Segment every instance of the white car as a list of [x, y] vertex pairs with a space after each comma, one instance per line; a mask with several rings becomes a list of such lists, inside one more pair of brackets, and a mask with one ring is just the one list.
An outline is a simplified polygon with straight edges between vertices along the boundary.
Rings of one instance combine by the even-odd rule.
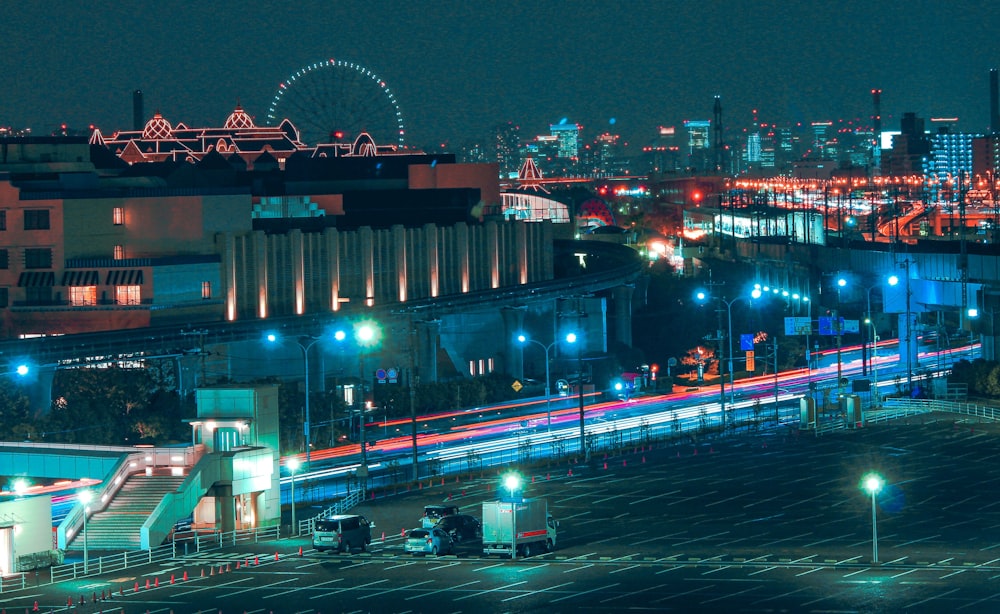
[[415, 554], [430, 554], [435, 555], [452, 553], [454, 549], [454, 543], [452, 539], [446, 532], [439, 528], [432, 528], [428, 529], [418, 528], [410, 530], [407, 534], [404, 544], [404, 552]]

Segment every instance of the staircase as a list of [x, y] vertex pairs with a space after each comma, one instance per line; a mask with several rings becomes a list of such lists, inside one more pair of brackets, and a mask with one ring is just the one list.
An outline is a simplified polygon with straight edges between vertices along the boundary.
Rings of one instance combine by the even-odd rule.
[[[184, 481], [184, 476], [134, 474], [127, 479], [122, 487], [104, 510], [89, 517], [87, 521], [87, 545], [89, 550], [141, 550], [140, 528], [167, 493], [174, 491]], [[83, 551], [84, 544], [82, 529], [68, 545], [67, 549], [73, 551]]]

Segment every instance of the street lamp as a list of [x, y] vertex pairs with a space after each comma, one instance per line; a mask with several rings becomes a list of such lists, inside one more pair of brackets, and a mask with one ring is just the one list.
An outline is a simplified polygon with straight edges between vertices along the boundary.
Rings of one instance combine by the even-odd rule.
[[[587, 449], [585, 437], [585, 418], [584, 403], [583, 380], [583, 350], [582, 343], [577, 352], [578, 362], [578, 387], [579, 409], [579, 427], [580, 449], [586, 461], [589, 461], [589, 450]], [[571, 332], [566, 335], [565, 339], [567, 343], [574, 344], [578, 341], [578, 337], [575, 333]]]
[[295, 474], [300, 466], [300, 461], [296, 458], [290, 458], [287, 463], [287, 467], [290, 473], [291, 481], [291, 521], [293, 534], [298, 535], [296, 520], [295, 480]]
[[364, 373], [364, 349], [374, 347], [380, 341], [380, 328], [373, 322], [360, 322], [355, 329], [355, 339], [358, 345], [359, 371], [359, 394], [357, 398], [357, 404], [360, 411], [360, 425], [359, 429], [361, 445], [361, 466], [363, 470], [362, 476], [367, 479], [367, 445], [365, 428], [364, 385], [365, 378]]
[[[311, 458], [310, 400], [310, 389], [309, 380], [310, 376], [309, 361], [309, 351], [313, 345], [323, 339], [323, 337], [317, 336], [304, 336], [294, 341], [302, 352], [304, 365], [304, 386], [305, 390], [304, 417], [304, 422], [303, 426], [305, 441], [306, 464], [310, 462]], [[282, 341], [275, 333], [269, 333], [265, 339], [270, 343], [276, 343]]]
[[863, 489], [870, 494], [872, 507], [872, 545], [873, 549], [872, 562], [878, 564], [877, 527], [876, 504], [876, 495], [882, 488], [884, 484], [884, 480], [878, 473], [868, 473], [862, 480]]
[[871, 362], [873, 377], [873, 406], [878, 408], [880, 399], [879, 398], [878, 386], [877, 343], [879, 338], [876, 325], [869, 317], [864, 321], [871, 326], [872, 334], [872, 351]]
[[545, 372], [546, 382], [545, 386], [546, 394], [547, 424], [547, 429], [551, 431], [551, 411], [550, 404], [551, 396], [550, 373], [550, 361], [549, 352], [552, 347], [556, 345], [557, 340], [547, 345], [533, 339], [528, 338], [523, 334], [519, 334], [517, 340], [522, 346], [526, 343], [533, 343], [539, 346], [544, 350], [545, 356]]
[[[905, 281], [905, 334], [906, 340], [905, 344], [900, 343], [900, 352], [905, 348], [906, 353], [907, 373], [907, 388], [908, 394], [912, 389], [912, 375], [913, 367], [912, 363], [913, 353], [912, 345], [911, 302], [910, 275], [910, 260], [907, 258], [898, 265], [905, 269], [906, 276]], [[899, 277], [893, 273], [888, 279], [889, 286], [895, 286], [899, 284]]]
[[516, 559], [517, 539], [517, 525], [516, 510], [517, 502], [516, 493], [520, 490], [522, 482], [521, 476], [516, 473], [509, 473], [504, 478], [504, 487], [508, 489], [510, 499], [512, 523], [512, 544], [511, 556], [512, 560]]
[[87, 521], [87, 517], [89, 510], [89, 503], [92, 498], [92, 492], [89, 490], [83, 490], [78, 493], [78, 499], [83, 507], [83, 542], [84, 574], [88, 574], [89, 559], [88, 544]]

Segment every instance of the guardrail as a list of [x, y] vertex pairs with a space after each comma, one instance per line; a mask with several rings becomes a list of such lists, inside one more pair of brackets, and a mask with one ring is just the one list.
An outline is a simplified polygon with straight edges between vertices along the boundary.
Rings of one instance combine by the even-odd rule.
[[883, 401], [883, 409], [903, 410], [924, 413], [933, 411], [960, 414], [995, 421], [1000, 419], [1000, 408], [966, 403], [926, 399], [888, 398]]

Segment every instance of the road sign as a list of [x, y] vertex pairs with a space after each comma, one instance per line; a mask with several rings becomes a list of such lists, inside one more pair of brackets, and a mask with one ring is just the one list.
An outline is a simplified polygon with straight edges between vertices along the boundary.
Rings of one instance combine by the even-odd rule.
[[811, 318], [807, 317], [784, 317], [785, 335], [807, 335], [811, 334]]
[[512, 385], [512, 389], [516, 392], [520, 392], [522, 390], [523, 386], [518, 380], [515, 380]]
[[743, 351], [753, 351], [754, 347], [754, 334], [740, 334], [740, 349]]
[[818, 321], [819, 335], [833, 336], [847, 332], [845, 326], [845, 320], [841, 317], [836, 318], [828, 316], [819, 316]]

